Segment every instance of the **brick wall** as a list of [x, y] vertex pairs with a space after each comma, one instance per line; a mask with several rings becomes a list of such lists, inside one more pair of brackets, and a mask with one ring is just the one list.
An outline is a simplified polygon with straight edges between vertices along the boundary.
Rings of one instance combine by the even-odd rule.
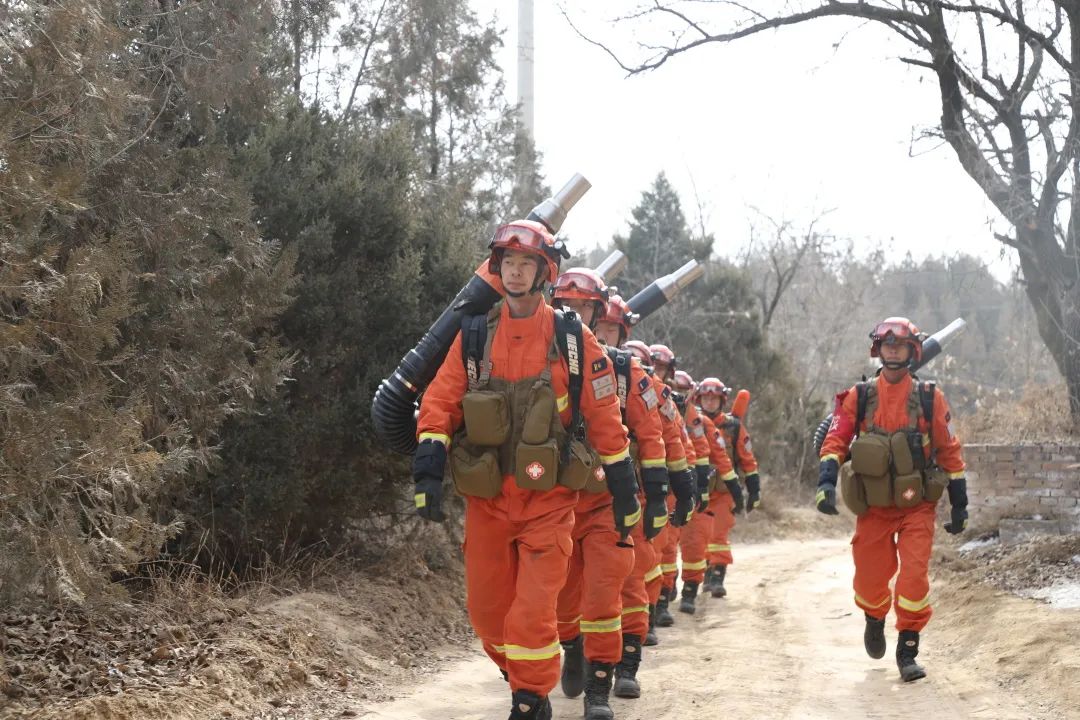
[[981, 520], [993, 522], [1000, 518], [1028, 518], [1037, 516], [1059, 522], [1063, 532], [1080, 532], [1080, 444], [1043, 443], [1039, 444], [999, 445], [972, 444], [964, 446], [964, 457], [968, 470], [969, 512], [974, 524]]

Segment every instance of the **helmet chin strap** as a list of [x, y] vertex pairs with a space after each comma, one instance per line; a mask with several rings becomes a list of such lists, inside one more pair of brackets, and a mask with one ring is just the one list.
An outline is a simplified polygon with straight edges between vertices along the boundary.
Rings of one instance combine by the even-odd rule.
[[910, 361], [906, 360], [902, 362], [898, 361], [886, 361], [882, 360], [882, 367], [889, 370], [897, 370], [906, 369], [909, 367]]

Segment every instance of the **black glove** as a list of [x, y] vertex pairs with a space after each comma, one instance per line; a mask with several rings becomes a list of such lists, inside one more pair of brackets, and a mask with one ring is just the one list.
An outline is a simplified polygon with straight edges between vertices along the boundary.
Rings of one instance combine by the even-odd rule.
[[675, 508], [670, 517], [671, 524], [675, 527], [682, 527], [690, 522], [696, 503], [696, 490], [693, 475], [688, 467], [682, 470], [669, 472], [669, 481], [676, 500]]
[[695, 465], [694, 470], [696, 485], [697, 499], [698, 503], [696, 508], [697, 512], [705, 512], [709, 504], [709, 487], [712, 470], [711, 466], [707, 464]]
[[620, 534], [620, 538], [623, 542], [630, 534], [632, 527], [641, 519], [641, 509], [637, 497], [638, 489], [634, 469], [630, 458], [625, 458], [617, 462], [603, 465], [609, 492], [613, 499], [612, 505], [615, 522], [615, 528]]
[[642, 481], [646, 502], [643, 516], [644, 520], [643, 530], [646, 539], [650, 540], [659, 534], [668, 521], [668, 514], [666, 500], [669, 490], [667, 471], [665, 467], [648, 467], [642, 469]]
[[414, 498], [418, 515], [429, 521], [442, 522], [446, 517], [442, 510], [443, 490], [443, 478], [447, 456], [445, 446], [440, 442], [428, 439], [421, 442], [418, 446], [413, 459], [412, 472], [415, 483], [415, 494]]
[[748, 494], [746, 505], [746, 512], [748, 514], [760, 505], [761, 483], [759, 473], [755, 472], [745, 476], [745, 483], [747, 488]]
[[815, 500], [818, 511], [830, 515], [838, 515], [839, 513], [836, 507], [836, 487], [839, 465], [835, 459], [830, 458], [821, 462], [820, 467], [819, 482]]
[[945, 524], [944, 529], [950, 534], [960, 534], [966, 529], [968, 517], [967, 507], [968, 501], [966, 490], [966, 480], [962, 478], [948, 481], [948, 493], [951, 505], [951, 515], [950, 522]]
[[733, 515], [741, 515], [744, 509], [744, 503], [742, 489], [738, 479], [733, 479], [724, 481], [725, 486], [733, 499], [734, 505], [731, 510]]

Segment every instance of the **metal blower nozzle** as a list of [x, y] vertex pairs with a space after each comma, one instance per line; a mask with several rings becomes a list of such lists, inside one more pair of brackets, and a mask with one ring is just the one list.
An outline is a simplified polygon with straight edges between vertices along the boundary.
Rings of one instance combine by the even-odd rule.
[[613, 280], [627, 267], [629, 260], [625, 254], [618, 250], [615, 250], [595, 268], [595, 272], [601, 276], [605, 282], [610, 285]]
[[700, 265], [696, 260], [691, 260], [669, 275], [663, 277], [665, 295], [668, 295], [669, 299], [676, 293], [680, 292], [692, 283], [703, 276], [705, 271], [704, 266]]
[[569, 212], [591, 187], [591, 183], [580, 174], [575, 174], [554, 196], [543, 201], [530, 212], [527, 219], [541, 222], [553, 234], [557, 233], [561, 228]]

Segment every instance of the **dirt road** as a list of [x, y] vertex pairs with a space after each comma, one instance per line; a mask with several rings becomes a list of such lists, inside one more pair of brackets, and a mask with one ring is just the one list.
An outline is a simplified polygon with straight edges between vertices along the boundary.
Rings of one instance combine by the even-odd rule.
[[[894, 718], [924, 718], [1018, 720], [1049, 718], [1051, 714], [1025, 706], [988, 677], [966, 668], [963, 663], [935, 651], [933, 622], [925, 636], [921, 657], [931, 677], [909, 685], [900, 684], [892, 655], [895, 632], [889, 632], [890, 651], [882, 661], [869, 660], [861, 647], [862, 615], [851, 606], [851, 560], [846, 540], [817, 540], [810, 542], [786, 541], [741, 547], [728, 579], [729, 599], [702, 599], [695, 617], [676, 613], [676, 627], [660, 630], [661, 645], [647, 650], [641, 675], [643, 698], [631, 701], [614, 699], [617, 720], [690, 720], [719, 717], [729, 720], [858, 720]], [[488, 720], [508, 715], [509, 693], [494, 666], [477, 650], [447, 661], [443, 671], [418, 688], [404, 689], [398, 700], [358, 709], [360, 717], [384, 720]], [[552, 697], [556, 719], [581, 718], [581, 699], [567, 700], [557, 688]], [[1063, 718], [1060, 708], [1052, 717]]]

